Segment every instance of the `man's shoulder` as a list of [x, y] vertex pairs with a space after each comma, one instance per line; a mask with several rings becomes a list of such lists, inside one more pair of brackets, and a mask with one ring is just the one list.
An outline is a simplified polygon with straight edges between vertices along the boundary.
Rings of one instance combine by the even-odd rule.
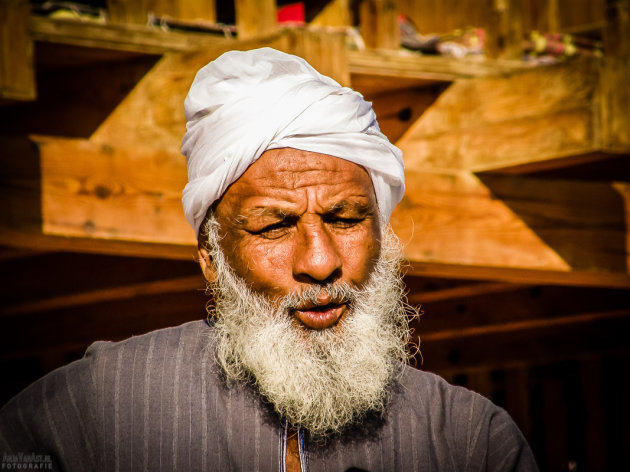
[[515, 470], [532, 471], [537, 470], [533, 456], [521, 432], [507, 412], [484, 397], [468, 389], [450, 384], [437, 375], [405, 366], [398, 379], [399, 407], [406, 415], [397, 415], [432, 433], [426, 435], [434, 441], [438, 438], [441, 450], [450, 450], [459, 464], [479, 464], [479, 469], [492, 470]]
[[176, 326], [159, 329], [142, 334], [133, 336], [120, 341], [96, 341], [89, 346], [85, 353], [85, 358], [96, 358], [105, 359], [115, 357], [133, 355], [141, 352], [152, 354], [157, 350], [161, 351], [165, 350], [169, 352], [180, 351], [184, 353], [193, 354], [197, 353], [210, 344], [212, 338], [210, 334], [212, 330], [204, 320], [198, 320], [189, 322]]
[[489, 420], [496, 416], [501, 416], [505, 414], [504, 410], [493, 403], [485, 397], [463, 387], [450, 384], [442, 378], [435, 374], [408, 366], [405, 366], [399, 377], [399, 385], [398, 389], [404, 405], [411, 407], [415, 410], [417, 415], [447, 424], [452, 424], [456, 419], [480, 420], [484, 419]]

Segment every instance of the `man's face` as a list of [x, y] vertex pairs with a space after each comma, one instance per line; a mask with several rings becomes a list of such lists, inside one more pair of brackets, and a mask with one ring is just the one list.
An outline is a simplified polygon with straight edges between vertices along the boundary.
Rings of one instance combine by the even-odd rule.
[[[380, 229], [377, 204], [371, 180], [367, 172], [356, 164], [331, 156], [288, 148], [267, 151], [227, 190], [216, 208], [216, 219], [220, 226], [220, 246], [229, 264], [252, 290], [274, 300], [291, 293], [298, 293], [312, 286], [333, 283], [344, 283], [359, 288], [366, 282], [379, 255], [380, 247]], [[317, 304], [310, 302], [298, 307], [293, 315], [305, 327], [311, 329], [323, 329], [335, 326], [348, 310], [346, 304], [324, 292], [317, 298]]]

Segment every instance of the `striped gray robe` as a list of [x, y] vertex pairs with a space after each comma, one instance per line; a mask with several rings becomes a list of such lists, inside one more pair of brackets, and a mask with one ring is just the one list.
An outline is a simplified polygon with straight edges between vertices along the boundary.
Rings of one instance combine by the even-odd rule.
[[[84, 358], [48, 374], [10, 401], [0, 412], [0, 470], [19, 470], [16, 465], [40, 462], [41, 470], [96, 471], [181, 471], [284, 470], [286, 430], [282, 421], [250, 386], [226, 385], [213, 357], [212, 330], [205, 322], [197, 321], [131, 338], [119, 343], [97, 342], [88, 349]], [[435, 375], [405, 367], [398, 378], [384, 416], [366, 419], [363, 426], [325, 444], [313, 443], [305, 433], [301, 437], [303, 471], [344, 471], [350, 469], [372, 471], [464, 471], [535, 470], [536, 466], [529, 448], [518, 429], [505, 411], [475, 393], [450, 385]]]

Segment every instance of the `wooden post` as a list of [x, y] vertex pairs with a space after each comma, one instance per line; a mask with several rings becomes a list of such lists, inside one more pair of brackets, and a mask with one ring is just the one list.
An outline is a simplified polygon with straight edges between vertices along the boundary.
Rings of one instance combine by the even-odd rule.
[[33, 42], [29, 33], [28, 26], [30, 15], [30, 6], [28, 0], [3, 0], [0, 4], [0, 98], [5, 98], [21, 100], [34, 100], [36, 96], [35, 75], [33, 65]]
[[297, 55], [305, 59], [319, 72], [332, 78], [344, 86], [350, 86], [350, 77], [345, 39], [345, 33], [341, 31], [334, 32], [315, 29], [301, 28], [289, 30], [289, 45], [287, 52]]
[[149, 4], [148, 0], [107, 0], [108, 21], [115, 24], [136, 24], [143, 25], [147, 24], [148, 18]]
[[237, 31], [239, 39], [243, 39], [272, 34], [277, 30], [277, 9], [275, 0], [235, 0], [235, 8]]
[[523, 433], [525, 437], [529, 439], [531, 434], [532, 424], [530, 412], [529, 372], [526, 366], [518, 366], [506, 370], [506, 408]]
[[352, 21], [349, 0], [333, 0], [308, 24], [315, 26], [342, 27], [347, 27], [352, 25]]
[[155, 15], [171, 17], [179, 20], [190, 21], [200, 20], [211, 23], [216, 23], [216, 17], [215, 0], [181, 0], [177, 1], [169, 0], [149, 0], [149, 11]]
[[517, 59], [522, 55], [523, 23], [521, 2], [513, 0], [488, 0], [487, 7], [491, 13], [486, 28], [486, 42], [485, 47], [486, 56], [492, 58]]
[[158, 16], [165, 16], [180, 20], [194, 21], [195, 20], [201, 20], [209, 22], [216, 22], [216, 17], [215, 0], [107, 0], [108, 14], [108, 20], [113, 23], [124, 24], [138, 24], [143, 25], [147, 23], [149, 13]]
[[551, 33], [555, 33], [559, 32], [560, 28], [560, 20], [558, 0], [547, 0], [546, 15], [546, 32]]
[[629, 152], [630, 148], [630, 11], [630, 0], [608, 1], [607, 25], [604, 34], [604, 46], [605, 56], [601, 79], [601, 90], [602, 144], [605, 149], [615, 152]]
[[396, 1], [388, 0], [364, 0], [360, 6], [360, 15], [361, 33], [367, 48], [390, 49], [399, 49], [400, 45], [400, 34], [397, 20], [398, 10]]

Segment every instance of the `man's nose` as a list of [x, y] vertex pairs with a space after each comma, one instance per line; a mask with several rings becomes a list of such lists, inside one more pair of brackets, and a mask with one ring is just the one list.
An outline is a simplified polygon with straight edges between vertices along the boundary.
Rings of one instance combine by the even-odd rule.
[[322, 283], [327, 283], [332, 282], [341, 276], [342, 268], [342, 260], [335, 244], [334, 237], [327, 231], [322, 222], [305, 225], [299, 225], [298, 232], [297, 248], [294, 254], [293, 269], [293, 274], [295, 279], [302, 282], [311, 283], [315, 282]]

